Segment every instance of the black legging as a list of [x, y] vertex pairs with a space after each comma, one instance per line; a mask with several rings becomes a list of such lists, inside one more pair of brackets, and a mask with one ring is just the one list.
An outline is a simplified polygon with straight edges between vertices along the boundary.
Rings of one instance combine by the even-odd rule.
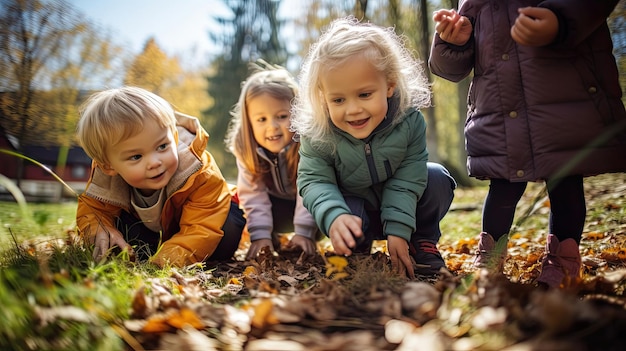
[[[561, 241], [572, 237], [579, 244], [583, 230], [586, 214], [586, 208], [582, 176], [575, 175], [558, 179], [550, 180], [546, 182], [551, 208], [549, 220], [549, 231]], [[502, 179], [491, 179], [489, 187], [489, 191], [484, 202], [483, 213], [483, 231], [489, 233], [497, 241], [500, 237], [509, 233], [514, 217], [516, 207], [527, 186], [527, 182], [512, 182]]]

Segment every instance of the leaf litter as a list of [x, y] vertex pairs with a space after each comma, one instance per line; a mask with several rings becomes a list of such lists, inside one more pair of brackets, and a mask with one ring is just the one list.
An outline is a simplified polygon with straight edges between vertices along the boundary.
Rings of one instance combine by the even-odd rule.
[[[507, 256], [500, 269], [492, 268], [476, 271], [471, 268], [478, 232], [461, 238], [442, 237], [439, 247], [450, 270], [435, 278], [420, 277], [411, 281], [392, 273], [384, 242], [376, 242], [372, 255], [335, 256], [327, 240], [319, 243], [319, 255], [307, 257], [284, 246], [280, 255], [263, 250], [256, 260], [244, 260], [247, 244], [243, 241], [235, 259], [228, 262], [200, 264], [172, 270], [169, 276], [144, 279], [134, 292], [128, 319], [114, 324], [114, 328], [129, 350], [234, 350], [281, 351], [458, 350], [626, 350], [626, 299], [624, 295], [626, 278], [626, 174], [593, 177], [585, 182], [588, 216], [580, 248], [583, 264], [581, 279], [567, 282], [558, 290], [546, 290], [534, 285], [534, 279], [538, 276], [545, 243], [549, 202], [540, 191], [527, 190], [528, 195], [526, 217], [516, 223], [507, 241], [497, 243], [507, 247]], [[40, 323], [48, 323], [56, 318], [89, 322], [92, 318], [80, 308], [35, 308]], [[456, 197], [463, 196], [463, 189], [459, 189]], [[481, 211], [478, 204], [472, 211]]]

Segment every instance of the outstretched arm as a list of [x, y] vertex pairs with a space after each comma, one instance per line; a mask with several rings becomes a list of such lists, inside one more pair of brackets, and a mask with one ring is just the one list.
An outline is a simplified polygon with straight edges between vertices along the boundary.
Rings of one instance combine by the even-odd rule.
[[471, 20], [466, 16], [461, 15], [454, 10], [448, 10], [444, 9], [433, 12], [433, 19], [435, 22], [435, 32], [431, 46], [430, 56], [428, 61], [429, 67], [432, 73], [438, 76], [453, 82], [459, 82], [469, 75], [473, 68], [474, 64], [474, 52], [473, 25]]

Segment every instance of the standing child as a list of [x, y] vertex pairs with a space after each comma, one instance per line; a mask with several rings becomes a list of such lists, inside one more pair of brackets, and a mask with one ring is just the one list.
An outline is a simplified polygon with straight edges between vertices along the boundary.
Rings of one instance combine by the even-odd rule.
[[335, 20], [312, 47], [303, 65], [300, 78], [301, 94], [297, 99], [292, 123], [301, 138], [300, 159], [297, 184], [305, 205], [313, 215], [320, 228], [329, 236], [336, 253], [347, 255], [357, 252], [370, 252], [372, 240], [386, 239], [392, 267], [399, 273], [413, 278], [415, 273], [412, 258], [418, 265], [417, 273], [427, 275], [436, 275], [445, 264], [436, 246], [441, 235], [439, 223], [449, 208], [456, 184], [446, 169], [439, 165], [427, 162], [426, 127], [423, 116], [417, 108], [427, 106], [429, 102], [430, 92], [422, 67], [403, 45], [402, 39], [390, 28], [383, 28], [348, 17]]
[[277, 233], [295, 232], [289, 245], [303, 250], [305, 254], [310, 255], [316, 252], [315, 238], [318, 230], [314, 220], [302, 203], [302, 198], [297, 194], [296, 183], [299, 144], [293, 141], [293, 133], [290, 129], [291, 104], [297, 92], [297, 84], [288, 71], [281, 67], [268, 64], [265, 69], [261, 66], [253, 66], [256, 70], [243, 84], [239, 99], [232, 112], [233, 118], [226, 141], [230, 151], [237, 157], [238, 177], [238, 194], [247, 217], [247, 227], [250, 234], [251, 244], [246, 259], [254, 259], [262, 248], [280, 249]]
[[581, 266], [579, 246], [586, 215], [583, 176], [626, 171], [626, 114], [622, 102], [615, 59], [612, 53], [612, 42], [606, 20], [619, 0], [603, 1], [504, 1], [463, 0], [459, 10], [439, 10], [434, 13], [436, 28], [430, 59], [430, 68], [434, 74], [453, 81], [459, 81], [474, 72], [468, 99], [468, 112], [465, 131], [469, 175], [491, 181], [483, 210], [483, 226], [475, 264], [482, 267], [491, 255], [501, 259], [506, 253], [494, 253], [495, 241], [509, 232], [517, 204], [529, 181], [545, 181], [551, 204], [549, 231], [539, 282], [543, 286], [556, 287], [578, 279]]
[[88, 243], [95, 245], [93, 255], [98, 262], [114, 247], [128, 251], [134, 257], [133, 243], [139, 245], [137, 254], [162, 267], [168, 264], [178, 267], [209, 260], [215, 261], [230, 259], [237, 248], [245, 222], [242, 212], [231, 196], [232, 192], [210, 153], [205, 150], [208, 136], [196, 118], [174, 112], [172, 106], [162, 98], [141, 88], [125, 87], [102, 91], [91, 96], [82, 107], [77, 129], [77, 137], [80, 144], [93, 160], [92, 172], [85, 191], [79, 198], [77, 212], [77, 224], [81, 234]]

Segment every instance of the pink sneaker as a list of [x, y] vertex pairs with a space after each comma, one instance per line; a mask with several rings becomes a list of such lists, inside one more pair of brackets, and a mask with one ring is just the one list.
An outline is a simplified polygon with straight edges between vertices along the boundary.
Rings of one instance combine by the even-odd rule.
[[547, 235], [546, 250], [542, 263], [541, 273], [537, 279], [538, 282], [546, 285], [552, 288], [558, 288], [563, 284], [568, 287], [572, 282], [576, 282], [580, 276], [580, 270], [582, 265], [581, 261], [581, 257], [578, 245], [574, 239], [567, 239], [561, 242], [552, 234]]

